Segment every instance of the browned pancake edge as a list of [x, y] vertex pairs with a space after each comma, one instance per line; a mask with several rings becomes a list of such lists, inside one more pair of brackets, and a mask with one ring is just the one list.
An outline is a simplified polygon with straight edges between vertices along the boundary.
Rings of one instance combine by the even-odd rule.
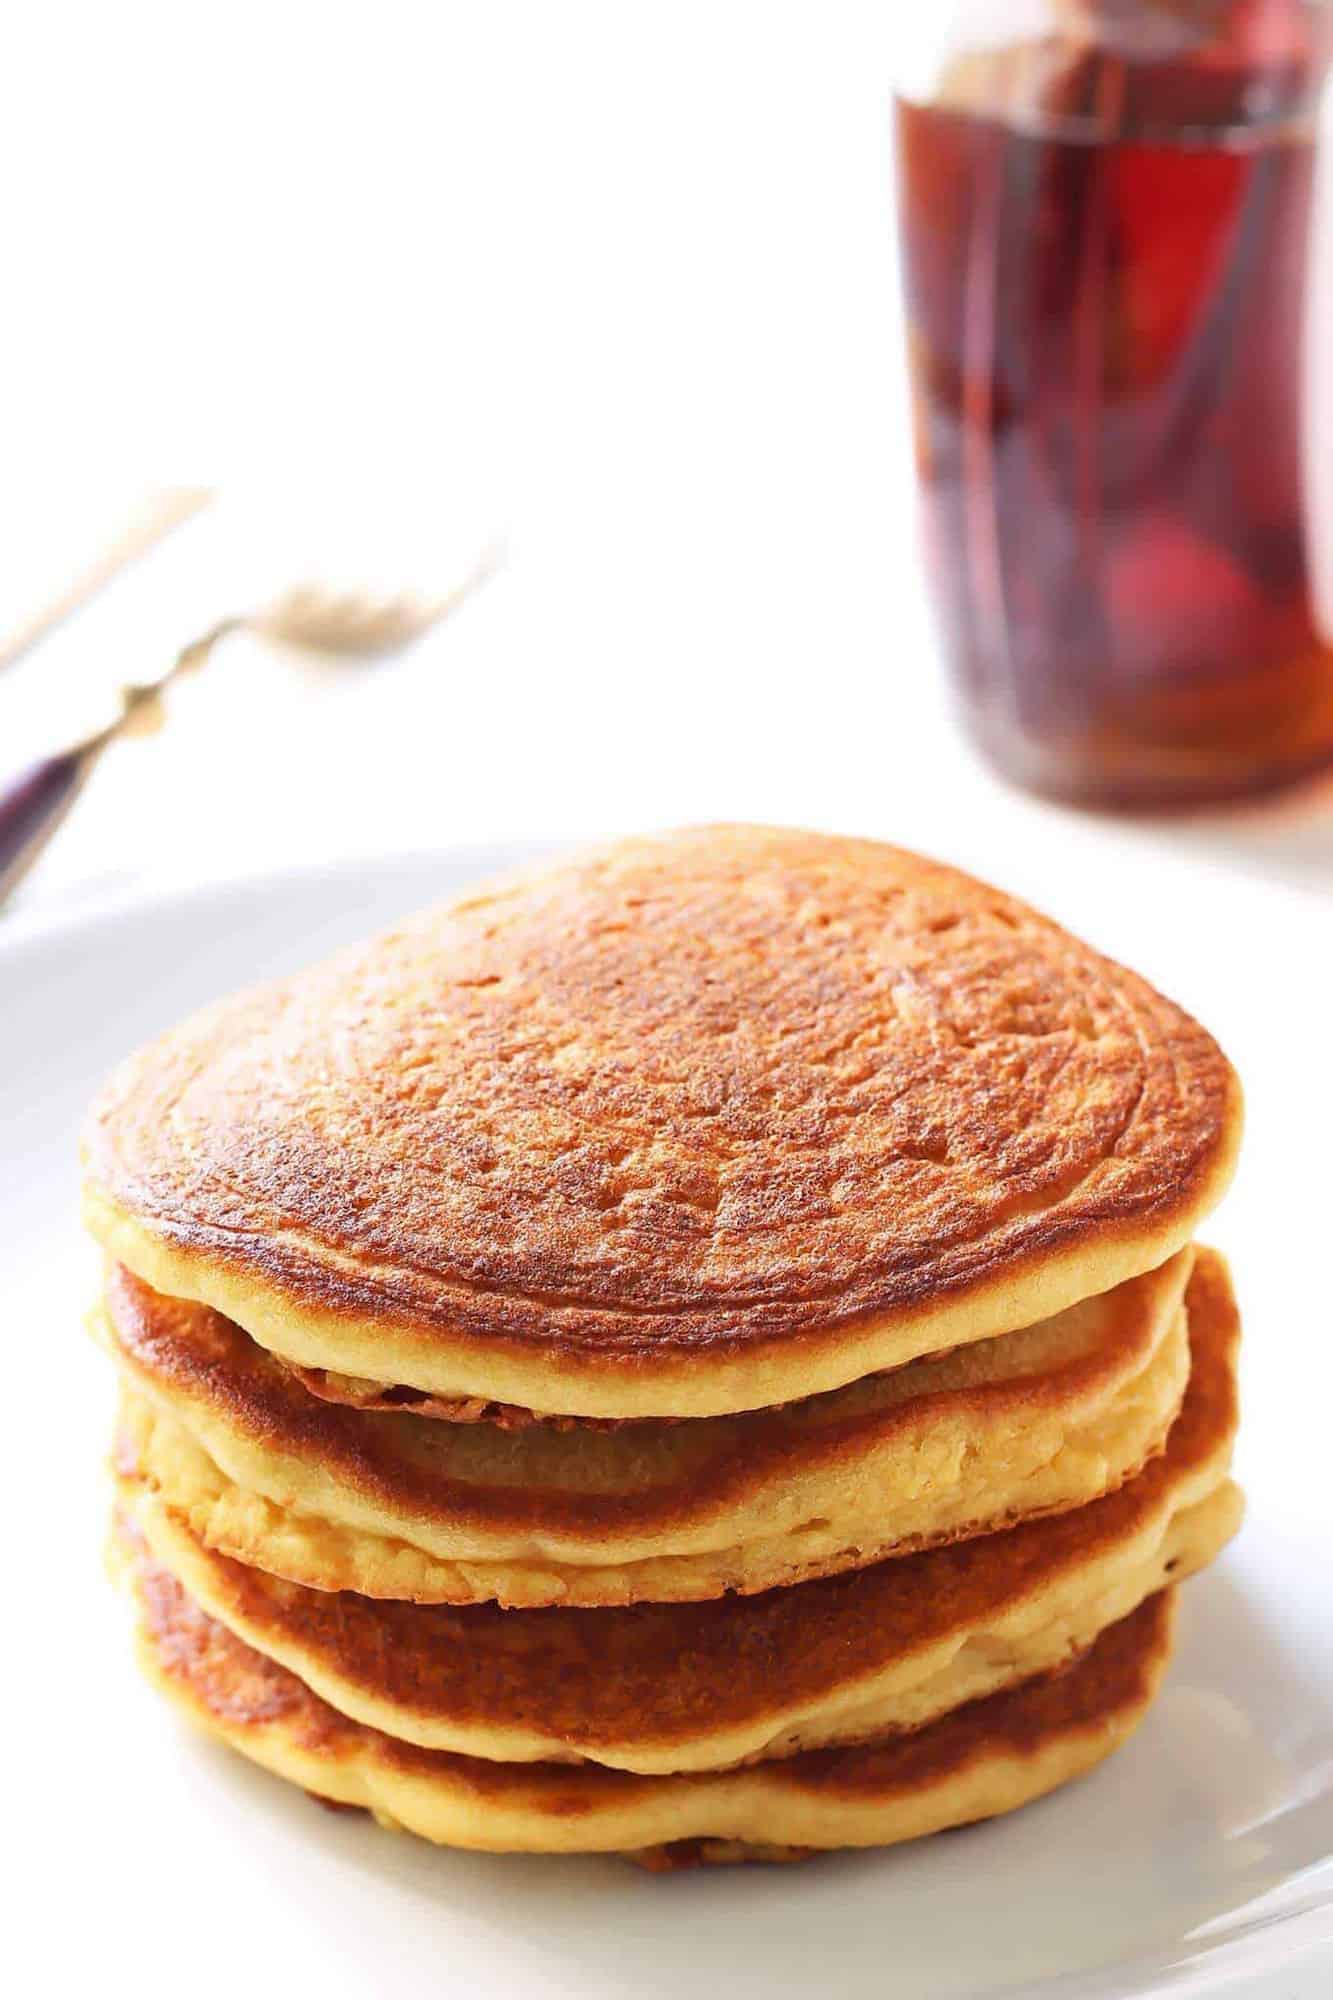
[[503, 1722], [583, 1746], [670, 1745], [815, 1704], [897, 1659], [971, 1629], [1059, 1584], [1144, 1528], [1205, 1469], [1221, 1478], [1237, 1424], [1236, 1362], [1240, 1324], [1224, 1264], [1215, 1253], [1203, 1252], [1189, 1291], [1192, 1367], [1188, 1392], [1163, 1454], [1119, 1490], [1080, 1509], [946, 1547], [754, 1596], [600, 1609], [417, 1605], [300, 1588], [216, 1553], [207, 1554], [210, 1602], [242, 1623], [260, 1645], [300, 1643], [331, 1675], [422, 1718], [459, 1724]]
[[[1160, 1302], [1178, 1297], [1189, 1252], [1179, 1265], [1134, 1279], [1104, 1301], [1106, 1344], [1049, 1369], [875, 1408], [860, 1384], [793, 1407], [671, 1424], [672, 1439], [699, 1447], [682, 1461], [687, 1473], [663, 1477], [651, 1459], [615, 1493], [561, 1489], [533, 1473], [554, 1444], [537, 1432], [512, 1434], [501, 1459], [504, 1473], [489, 1484], [475, 1476], [469, 1442], [413, 1414], [366, 1411], [314, 1399], [284, 1365], [213, 1309], [157, 1294], [120, 1265], [107, 1272], [105, 1306], [115, 1353], [135, 1382], [189, 1424], [192, 1410], [202, 1412], [293, 1460], [317, 1464], [347, 1488], [403, 1513], [466, 1527], [556, 1528], [585, 1533], [664, 1531], [717, 1513], [750, 1493], [814, 1465], [853, 1465], [868, 1449], [911, 1427], [969, 1412], [983, 1422], [1003, 1422], [1006, 1414], [1042, 1410], [1078, 1412], [1147, 1366], [1172, 1317]], [[605, 1443], [632, 1464], [635, 1437], [651, 1449], [653, 1425], [626, 1427]], [[592, 1432], [559, 1448], [597, 1453], [602, 1441]], [[451, 1453], [469, 1452], [467, 1477], [450, 1473]], [[428, 1452], [410, 1448], [424, 1425]]]
[[113, 1250], [163, 1286], [225, 1307], [288, 1359], [385, 1381], [577, 1415], [705, 1414], [815, 1391], [956, 1340], [989, 1337], [1129, 1276], [1183, 1244], [1229, 1178], [1241, 1122], [1236, 1078], [1213, 1039], [1182, 1010], [1027, 906], [960, 873], [886, 845], [776, 829], [710, 828], [626, 843], [462, 898], [308, 974], [216, 1006], [133, 1058], [103, 1094], [85, 1138], [89, 1220]]

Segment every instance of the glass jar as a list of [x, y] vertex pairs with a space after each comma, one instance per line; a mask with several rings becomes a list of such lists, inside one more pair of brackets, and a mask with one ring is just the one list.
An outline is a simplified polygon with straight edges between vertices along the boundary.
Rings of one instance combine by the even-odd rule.
[[1268, 789], [1333, 763], [1333, 146], [1319, 144], [1322, 89], [1333, 43], [1331, 0], [996, 0], [943, 8], [943, 23], [916, 31], [915, 66], [896, 99], [897, 170], [915, 436], [930, 568], [944, 643], [969, 731], [1000, 770], [1035, 791], [1096, 805], [1189, 803]]

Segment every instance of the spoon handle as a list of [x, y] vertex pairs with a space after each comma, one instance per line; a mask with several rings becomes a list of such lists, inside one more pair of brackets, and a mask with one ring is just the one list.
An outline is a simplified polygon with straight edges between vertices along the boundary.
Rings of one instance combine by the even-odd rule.
[[78, 797], [116, 729], [104, 729], [63, 750], [38, 759], [0, 783], [0, 902], [5, 901], [25, 876]]

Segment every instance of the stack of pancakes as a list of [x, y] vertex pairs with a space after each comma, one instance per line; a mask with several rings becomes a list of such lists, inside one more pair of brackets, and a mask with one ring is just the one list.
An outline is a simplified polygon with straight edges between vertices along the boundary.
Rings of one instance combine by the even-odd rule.
[[86, 1219], [109, 1257], [96, 1328], [121, 1372], [115, 1545], [150, 1677], [203, 1727], [312, 1792], [443, 1842], [483, 1849], [626, 1852], [659, 1865], [886, 1843], [1015, 1807], [1098, 1762], [1140, 1719], [1166, 1666], [1175, 1583], [1210, 1560], [1233, 1532], [1236, 1315], [1223, 1263], [1191, 1240], [1230, 1176], [1241, 1123], [1236, 1079], [1213, 1040], [1180, 1009], [1025, 906], [954, 871], [877, 843], [728, 827], [629, 842], [478, 891], [304, 975], [224, 1002], [138, 1054], [110, 1083], [86, 1138]]

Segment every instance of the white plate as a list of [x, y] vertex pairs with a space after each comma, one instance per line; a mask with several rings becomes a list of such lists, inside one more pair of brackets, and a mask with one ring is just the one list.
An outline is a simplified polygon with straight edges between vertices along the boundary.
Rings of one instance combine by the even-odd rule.
[[494, 852], [395, 860], [212, 890], [0, 938], [0, 1126], [6, 1241], [4, 1507], [7, 1598], [5, 1822], [24, 1852], [4, 1938], [7, 1959], [27, 1941], [37, 1972], [15, 1990], [242, 1996], [251, 1993], [568, 1996], [784, 1995], [1079, 1996], [1237, 1992], [1285, 2000], [1333, 1993], [1333, 1523], [1329, 1164], [1332, 1129], [1327, 908], [1286, 892], [1123, 851], [1075, 831], [1066, 852], [1009, 856], [1005, 883], [1036, 897], [1195, 1007], [1226, 1042], [1247, 1081], [1252, 1118], [1242, 1179], [1211, 1233], [1235, 1261], [1248, 1326], [1241, 1472], [1252, 1496], [1245, 1532], [1215, 1571], [1186, 1589], [1181, 1648], [1162, 1699], [1138, 1737], [1097, 1775], [1011, 1819], [907, 1848], [780, 1870], [728, 1870], [660, 1880], [608, 1861], [485, 1858], [441, 1853], [334, 1814], [180, 1731], [129, 1668], [123, 1614], [99, 1572], [105, 1501], [101, 1472], [113, 1391], [104, 1363], [76, 1335], [96, 1274], [75, 1226], [75, 1136], [87, 1097], [116, 1056], [196, 1003], [250, 978], [289, 968], [511, 858]]

